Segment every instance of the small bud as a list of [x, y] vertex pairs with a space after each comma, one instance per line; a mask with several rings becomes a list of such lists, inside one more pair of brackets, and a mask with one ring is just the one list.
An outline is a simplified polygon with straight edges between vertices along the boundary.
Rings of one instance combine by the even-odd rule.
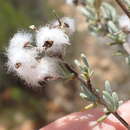
[[76, 64], [79, 68], [80, 65], [80, 62], [78, 60], [74, 60], [75, 66]]
[[107, 79], [105, 82], [105, 90], [110, 93], [112, 93], [112, 91], [110, 83]]
[[83, 63], [88, 67], [89, 67], [88, 60], [87, 62], [87, 58], [82, 52], [81, 56]]
[[97, 106], [98, 105], [93, 103], [91, 104], [90, 104], [84, 107], [85, 110], [88, 110], [93, 108]]
[[37, 30], [36, 26], [34, 25], [30, 25], [29, 28], [33, 30]]

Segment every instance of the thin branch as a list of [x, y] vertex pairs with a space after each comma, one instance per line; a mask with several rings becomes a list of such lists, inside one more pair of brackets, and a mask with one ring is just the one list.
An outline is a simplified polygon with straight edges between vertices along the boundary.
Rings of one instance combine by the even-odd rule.
[[[96, 90], [96, 88], [92, 86], [91, 81], [90, 79], [86, 80], [83, 79], [77, 71], [73, 69], [70, 65], [66, 64], [65, 64], [68, 69], [73, 73], [74, 73], [77, 79], [87, 87], [88, 90], [89, 88], [89, 91], [93, 93], [97, 98], [99, 103], [107, 108], [108, 108], [108, 107], [104, 100]], [[125, 127], [129, 130], [130, 130], [130, 126], [117, 112], [113, 112], [110, 114], [113, 114]]]
[[130, 13], [127, 8], [122, 2], [121, 0], [115, 0], [122, 9], [126, 15], [130, 18]]
[[128, 130], [130, 130], [130, 125], [120, 116], [119, 115], [117, 112], [113, 112], [115, 113], [111, 113], [125, 126]]
[[73, 0], [73, 3], [77, 6], [81, 4], [81, 5], [86, 6], [86, 2], [83, 0]]
[[62, 23], [58, 15], [57, 15], [55, 10], [53, 10], [53, 12], [59, 23], [59, 26], [63, 25], [62, 24]]

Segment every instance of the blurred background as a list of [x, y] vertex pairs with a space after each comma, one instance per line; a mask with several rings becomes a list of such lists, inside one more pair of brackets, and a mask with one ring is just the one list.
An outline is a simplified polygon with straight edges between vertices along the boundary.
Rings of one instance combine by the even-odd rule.
[[83, 16], [72, 6], [66, 5], [63, 0], [0, 0], [0, 130], [36, 130], [49, 123], [63, 116], [72, 112], [79, 111], [84, 107], [87, 103], [79, 97], [80, 87], [79, 89], [79, 84], [76, 80], [62, 83], [61, 82], [54, 85], [50, 85], [39, 89], [28, 86], [16, 76], [12, 74], [8, 74], [5, 65], [7, 59], [4, 54], [9, 40], [14, 34], [17, 30], [24, 29], [28, 29], [28, 26], [33, 24], [37, 26], [45, 24], [51, 20], [56, 19], [52, 11], [54, 8], [59, 16], [66, 16], [75, 17], [77, 26], [75, 34], [71, 37], [72, 46], [68, 50], [66, 58], [66, 61], [73, 64], [73, 60], [79, 58], [81, 52], [86, 54], [89, 62], [94, 71], [93, 81], [93, 85], [99, 88], [103, 89], [105, 79], [106, 80], [110, 80], [114, 90], [120, 95], [120, 99], [127, 100], [130, 98], [130, 70], [130, 66], [126, 65], [124, 61], [123, 57], [117, 56], [112, 56], [117, 47], [109, 47], [103, 39], [103, 38], [92, 37], [91, 35], [87, 33], [87, 25]]

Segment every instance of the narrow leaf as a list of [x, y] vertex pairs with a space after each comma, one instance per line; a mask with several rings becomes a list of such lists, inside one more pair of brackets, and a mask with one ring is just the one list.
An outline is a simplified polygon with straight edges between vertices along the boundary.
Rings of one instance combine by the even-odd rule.
[[103, 91], [103, 98], [105, 101], [108, 107], [108, 110], [111, 112], [115, 111], [114, 110], [114, 101], [111, 95], [111, 93], [110, 95], [107, 91]]
[[112, 97], [114, 101], [115, 106], [114, 104], [115, 108], [115, 112], [118, 108], [119, 106], [119, 100], [118, 96], [116, 92], [114, 92], [112, 93]]
[[87, 62], [87, 58], [82, 52], [81, 56], [83, 63], [88, 67], [89, 67], [88, 60]]
[[112, 93], [112, 91], [110, 83], [107, 79], [105, 82], [105, 89], [108, 93]]
[[99, 123], [100, 123], [105, 120], [108, 116], [109, 115], [104, 114], [106, 115], [101, 116], [97, 121]]

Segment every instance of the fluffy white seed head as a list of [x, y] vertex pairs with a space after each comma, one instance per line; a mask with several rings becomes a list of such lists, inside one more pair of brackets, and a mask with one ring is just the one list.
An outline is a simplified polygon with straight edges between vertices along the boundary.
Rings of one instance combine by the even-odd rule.
[[[36, 50], [32, 50], [32, 49], [30, 50], [20, 49], [18, 50], [14, 53], [15, 52], [7, 53], [8, 57], [8, 62], [7, 64], [9, 71], [16, 72], [17, 75], [22, 79], [26, 81], [29, 85], [38, 86], [37, 72], [36, 69], [38, 62], [35, 58], [36, 53], [34, 51]], [[12, 51], [14, 51], [13, 49]]]
[[60, 67], [58, 63], [60, 62], [60, 60], [56, 58], [52, 57], [44, 56], [46, 57], [43, 57], [37, 67], [38, 77], [39, 81], [50, 80], [56, 79], [57, 78], [61, 76], [60, 72], [61, 73], [59, 70], [60, 70], [59, 67]]
[[27, 46], [27, 43], [31, 43], [32, 41], [32, 35], [29, 33], [21, 32], [17, 32], [19, 33], [16, 33], [10, 41], [9, 43], [9, 47], [8, 47], [6, 52], [7, 54], [8, 60], [7, 64], [9, 72], [10, 71], [15, 72], [18, 76], [24, 80], [29, 84], [33, 85], [37, 85], [37, 81], [38, 82], [36, 78], [36, 71], [35, 69], [38, 63], [36, 59], [34, 58], [37, 57], [37, 53], [36, 48], [26, 48], [25, 45]]
[[[7, 62], [8, 69], [9, 71], [14, 72], [22, 79], [25, 80], [28, 85], [35, 86], [40, 86], [39, 82], [41, 81], [50, 80], [54, 80], [60, 77], [61, 73], [59, 68], [59, 64], [57, 64], [61, 61], [59, 59], [52, 57], [50, 57], [46, 56], [39, 60], [35, 60], [37, 59], [35, 57], [37, 56], [34, 48], [32, 49], [26, 49], [22, 48], [24, 49], [20, 49], [16, 50], [19, 52], [11, 52], [11, 50], [8, 50], [7, 49], [8, 63]], [[14, 49], [12, 50], [13, 51], [14, 51]]]
[[[62, 17], [64, 18], [60, 19], [63, 25], [63, 28], [68, 35], [70, 35], [74, 33], [76, 28], [76, 24], [74, 19], [69, 17]], [[59, 26], [59, 23], [57, 19], [55, 22], [54, 20], [53, 24], [52, 22], [53, 26]]]
[[15, 54], [17, 55], [13, 55], [9, 57], [8, 56], [8, 61], [7, 66], [8, 64], [9, 71], [12, 71], [16, 73], [21, 79], [25, 80], [27, 84], [32, 86], [36, 86], [40, 87], [40, 86], [39, 82], [42, 81], [50, 80], [54, 80], [58, 78], [62, 75], [60, 71], [58, 62], [60, 61], [59, 59], [46, 56], [41, 59], [38, 62], [34, 57], [29, 51], [23, 50], [19, 50], [19, 53]]
[[21, 31], [17, 32], [19, 33], [16, 33], [10, 41], [9, 46], [12, 50], [13, 49], [16, 48], [14, 49], [19, 48], [23, 48], [27, 43], [31, 43], [32, 41], [32, 34]]
[[[36, 30], [36, 34], [35, 37], [36, 41], [36, 45], [37, 47], [32, 46], [31, 44], [33, 41], [32, 34], [21, 31], [15, 34], [11, 40], [10, 39], [9, 45], [6, 51], [6, 52], [8, 59], [7, 65], [9, 71], [14, 72], [22, 79], [26, 81], [28, 85], [35, 86], [40, 86], [40, 82], [50, 80], [55, 80], [63, 76], [63, 72], [59, 64], [60, 61], [61, 63], [61, 59], [63, 56], [67, 45], [70, 45], [69, 38], [67, 34], [72, 34], [75, 30], [75, 23], [73, 19], [66, 17], [62, 18], [62, 20], [63, 25], [65, 25], [65, 30], [61, 27], [54, 27], [48, 26], [42, 27], [38, 30], [36, 29], [34, 25], [30, 26], [31, 29]], [[56, 23], [52, 23], [57, 26], [57, 21], [54, 22]]]
[[130, 31], [130, 19], [127, 17], [129, 16], [123, 15], [121, 17], [120, 15], [119, 21], [119, 25], [121, 29], [125, 29], [126, 31]]
[[[23, 32], [19, 32], [15, 34], [11, 40], [10, 39], [9, 45], [6, 51], [9, 62], [10, 63], [9, 66], [10, 69], [15, 70], [15, 68], [13, 67], [16, 61], [17, 62], [19, 62], [18, 63], [22, 60], [26, 60], [26, 56], [29, 55], [33, 57], [33, 56], [37, 55], [36, 52], [36, 50], [34, 48], [28, 49], [23, 46], [27, 45], [27, 43], [31, 43], [32, 41], [32, 35], [29, 33]], [[17, 60], [21, 60], [19, 61]], [[24, 58], [25, 56], [25, 59]]]
[[47, 54], [52, 56], [55, 55], [63, 55], [64, 50], [63, 52], [64, 48], [65, 50], [66, 45], [70, 45], [69, 38], [61, 29], [55, 28], [50, 28], [46, 26], [47, 27], [44, 27], [40, 28], [36, 35], [36, 44], [39, 48], [44, 49], [46, 50]]

